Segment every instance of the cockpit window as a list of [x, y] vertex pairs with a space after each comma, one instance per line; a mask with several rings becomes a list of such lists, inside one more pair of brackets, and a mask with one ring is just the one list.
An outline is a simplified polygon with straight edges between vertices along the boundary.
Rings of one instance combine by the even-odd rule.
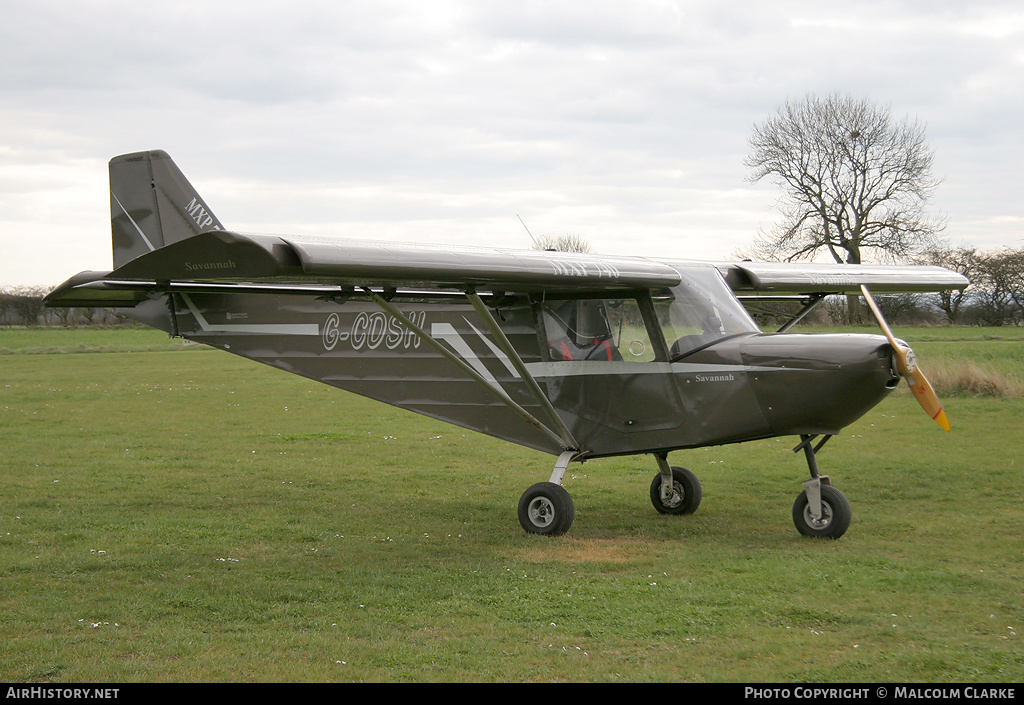
[[722, 338], [738, 334], [759, 332], [759, 328], [736, 298], [715, 268], [696, 268], [689, 269], [676, 268], [682, 279], [681, 283], [672, 289], [654, 293], [655, 308], [669, 349], [670, 359], [675, 359]]
[[578, 299], [547, 301], [540, 307], [550, 359], [555, 360], [619, 361], [643, 362], [653, 360], [655, 353], [636, 300], [628, 298], [612, 299]]

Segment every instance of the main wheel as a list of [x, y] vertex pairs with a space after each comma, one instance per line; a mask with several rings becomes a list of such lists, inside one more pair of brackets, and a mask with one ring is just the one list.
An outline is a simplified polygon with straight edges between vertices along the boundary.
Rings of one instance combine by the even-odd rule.
[[843, 493], [830, 485], [821, 485], [822, 517], [816, 521], [812, 519], [806, 491], [800, 492], [793, 506], [793, 519], [797, 529], [803, 535], [820, 538], [839, 539], [849, 527], [852, 516], [852, 511], [849, 502]]
[[700, 505], [702, 498], [702, 487], [696, 475], [692, 472], [685, 468], [673, 466], [672, 468], [674, 495], [673, 499], [666, 501], [662, 499], [661, 493], [662, 481], [660, 473], [655, 476], [650, 488], [650, 497], [653, 505], [658, 512], [664, 514], [678, 515], [694, 513]]
[[574, 519], [574, 505], [570, 495], [562, 486], [551, 482], [541, 482], [530, 487], [521, 497], [518, 507], [518, 515], [521, 525], [527, 532], [552, 536], [564, 534], [570, 527]]

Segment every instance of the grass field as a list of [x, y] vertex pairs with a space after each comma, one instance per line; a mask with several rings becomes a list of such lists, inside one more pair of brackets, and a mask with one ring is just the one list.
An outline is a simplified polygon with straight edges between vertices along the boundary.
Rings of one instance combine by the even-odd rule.
[[[1021, 495], [1024, 397], [958, 394], [943, 399], [954, 430], [943, 434], [907, 395], [894, 395], [824, 448], [818, 461], [853, 505], [853, 524], [841, 541], [805, 540], [794, 529], [789, 512], [807, 471], [790, 438], [672, 454], [671, 461], [694, 469], [704, 484], [704, 503], [693, 517], [667, 517], [655, 513], [646, 494], [656, 466], [650, 457], [607, 459], [571, 466], [564, 483], [576, 501], [577, 522], [558, 540], [525, 534], [518, 525], [515, 505], [524, 488], [549, 476], [553, 458], [343, 393], [224, 353], [167, 340], [162, 333], [142, 330], [0, 331], [0, 682], [322, 681], [1020, 682], [1024, 677], [1024, 508]], [[1011, 383], [1024, 372], [1024, 330], [934, 328], [895, 331], [913, 343], [928, 372], [969, 361]]]

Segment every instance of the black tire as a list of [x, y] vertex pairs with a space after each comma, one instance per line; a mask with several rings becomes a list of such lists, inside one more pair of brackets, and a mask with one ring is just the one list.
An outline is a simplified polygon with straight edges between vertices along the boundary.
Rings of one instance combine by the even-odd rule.
[[818, 538], [838, 539], [845, 533], [851, 523], [852, 513], [850, 503], [842, 492], [828, 484], [820, 486], [822, 505], [822, 519], [818, 522], [813, 522], [810, 515], [809, 504], [806, 491], [800, 492], [793, 506], [793, 521], [798, 531], [803, 535]]
[[692, 472], [685, 468], [673, 466], [672, 471], [674, 488], [681, 498], [678, 502], [667, 504], [661, 499], [661, 473], [657, 474], [652, 482], [650, 489], [650, 496], [652, 504], [659, 513], [673, 515], [693, 514], [698, 508], [702, 499], [702, 487], [696, 475]]
[[551, 482], [542, 482], [533, 485], [523, 493], [518, 506], [518, 514], [521, 525], [529, 533], [552, 536], [561, 535], [568, 531], [574, 520], [574, 505], [570, 495], [562, 486]]

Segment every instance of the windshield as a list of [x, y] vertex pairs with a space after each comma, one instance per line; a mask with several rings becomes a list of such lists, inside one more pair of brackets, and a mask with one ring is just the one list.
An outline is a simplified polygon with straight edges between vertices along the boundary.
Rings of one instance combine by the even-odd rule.
[[675, 267], [682, 279], [681, 283], [671, 289], [654, 293], [654, 300], [659, 322], [669, 349], [670, 359], [676, 359], [722, 338], [739, 334], [759, 332], [759, 328], [726, 284], [717, 270], [710, 267], [699, 267], [687, 268]]

